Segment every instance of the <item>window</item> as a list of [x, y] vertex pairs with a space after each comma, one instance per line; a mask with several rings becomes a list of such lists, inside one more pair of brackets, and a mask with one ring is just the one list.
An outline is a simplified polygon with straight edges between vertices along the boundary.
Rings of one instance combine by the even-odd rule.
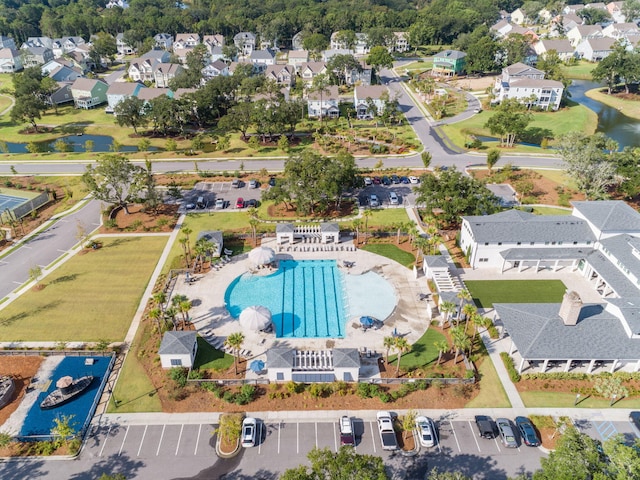
[[276, 376], [276, 380], [281, 381], [285, 380], [284, 379], [284, 373], [282, 372], [277, 372]]
[[530, 242], [531, 247], [532, 246], [535, 245], [535, 242]]
[[171, 359], [170, 362], [172, 367], [178, 367], [182, 366], [182, 360], [180, 359]]
[[521, 245], [521, 242], [517, 242], [517, 245]]

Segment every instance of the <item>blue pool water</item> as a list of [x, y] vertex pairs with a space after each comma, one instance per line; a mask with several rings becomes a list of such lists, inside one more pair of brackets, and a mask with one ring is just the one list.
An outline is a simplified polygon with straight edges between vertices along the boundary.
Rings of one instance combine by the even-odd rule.
[[338, 269], [335, 260], [306, 261], [280, 260], [278, 272], [267, 276], [257, 276], [245, 274], [235, 279], [228, 288], [225, 294], [225, 303], [232, 316], [237, 318], [246, 307], [257, 305], [264, 306], [270, 310], [277, 337], [312, 338], [338, 338], [344, 336], [346, 316], [343, 297], [344, 293], [342, 273]]
[[[50, 377], [51, 383], [46, 392], [40, 393], [37, 400], [31, 407], [18, 434], [18, 438], [31, 439], [39, 439], [43, 440], [50, 436], [51, 429], [56, 426], [54, 420], [63, 416], [73, 416], [71, 424], [76, 432], [82, 431], [88, 424], [93, 413], [94, 402], [98, 400], [108, 374], [111, 357], [107, 356], [86, 356], [74, 357], [68, 356], [63, 358]], [[56, 380], [67, 375], [76, 378], [91, 374], [95, 377], [92, 383], [84, 392], [67, 403], [50, 410], [42, 410], [39, 403], [50, 393], [56, 389]], [[94, 358], [94, 365], [85, 365], [85, 359]], [[47, 379], [38, 379], [42, 382]]]

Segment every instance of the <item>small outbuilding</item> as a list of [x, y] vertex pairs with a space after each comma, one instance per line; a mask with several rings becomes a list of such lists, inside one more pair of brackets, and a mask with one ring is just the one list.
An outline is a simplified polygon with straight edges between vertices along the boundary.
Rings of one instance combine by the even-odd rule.
[[340, 381], [357, 382], [359, 377], [360, 361], [358, 349], [343, 349], [335, 348], [331, 350], [309, 351], [301, 351], [291, 348], [276, 347], [267, 350], [267, 361], [268, 377], [270, 381], [291, 381], [307, 383]]
[[198, 233], [196, 243], [202, 240], [209, 242], [213, 245], [213, 250], [209, 253], [213, 257], [220, 257], [222, 253], [223, 245], [223, 233], [220, 231], [202, 231]]
[[194, 361], [197, 351], [197, 335], [195, 331], [169, 331], [164, 334], [159, 350], [159, 354], [162, 368], [169, 369], [167, 368], [182, 367], [189, 368], [193, 367]]

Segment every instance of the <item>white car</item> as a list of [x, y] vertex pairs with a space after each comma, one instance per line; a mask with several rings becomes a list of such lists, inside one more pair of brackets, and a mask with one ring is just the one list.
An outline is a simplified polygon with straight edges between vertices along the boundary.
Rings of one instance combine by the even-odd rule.
[[398, 205], [399, 203], [399, 198], [397, 194], [395, 192], [391, 191], [389, 194], [389, 201], [390, 205]]
[[419, 178], [415, 176], [409, 176], [409, 180], [411, 184], [418, 184], [419, 182]]
[[217, 198], [215, 204], [215, 209], [224, 209], [225, 203], [224, 199], [222, 198]]
[[248, 188], [250, 189], [254, 189], [258, 188], [258, 184], [257, 180], [253, 179], [249, 181], [249, 185]]
[[378, 207], [380, 204], [378, 197], [374, 194], [373, 193], [370, 197], [370, 203], [369, 201], [370, 207]]
[[364, 181], [365, 186], [371, 186], [373, 183], [372, 179], [370, 177], [366, 177], [365, 176]]
[[257, 423], [256, 418], [248, 417], [243, 420], [242, 426], [241, 441], [242, 447], [248, 448], [256, 446], [256, 441]]
[[416, 427], [418, 431], [420, 442], [423, 447], [430, 448], [435, 446], [437, 442], [437, 439], [433, 420], [427, 417], [423, 416], [418, 416], [416, 419]]

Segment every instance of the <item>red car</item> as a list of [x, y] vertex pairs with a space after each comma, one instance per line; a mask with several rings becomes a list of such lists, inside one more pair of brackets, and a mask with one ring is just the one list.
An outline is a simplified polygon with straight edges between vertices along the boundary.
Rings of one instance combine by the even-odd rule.
[[236, 208], [244, 208], [244, 201], [242, 197], [239, 197], [236, 202]]
[[374, 176], [373, 179], [373, 183], [377, 185], [379, 185], [383, 182], [382, 181], [381, 177], [377, 176]]

